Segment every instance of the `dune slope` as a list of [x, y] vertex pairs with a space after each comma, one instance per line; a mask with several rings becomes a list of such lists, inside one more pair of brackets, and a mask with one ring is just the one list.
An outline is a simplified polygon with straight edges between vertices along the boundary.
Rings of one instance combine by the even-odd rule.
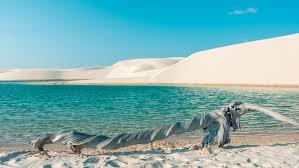
[[148, 83], [152, 77], [170, 66], [175, 64], [183, 59], [183, 57], [170, 57], [168, 58], [152, 58], [134, 59], [130, 60], [120, 61], [116, 63], [111, 66], [107, 67], [107, 72], [105, 76], [101, 76], [95, 79], [87, 80], [80, 80], [70, 82], [72, 83], [115, 83], [113, 84], [122, 83]]
[[[137, 59], [129, 60], [117, 62], [116, 64], [112, 65], [111, 70], [107, 76], [105, 77], [110, 78], [127, 78], [138, 77], [151, 76], [155, 74], [154, 71], [160, 70], [176, 63], [182, 59], [182, 57], [174, 57], [170, 58], [157, 58]], [[147, 73], [147, 72], [151, 72], [152, 73]]]
[[298, 78], [299, 70], [299, 34], [294, 34], [286, 36], [270, 39], [256, 41], [223, 47], [199, 52], [192, 55], [165, 70], [153, 77], [151, 81], [153, 83], [175, 83], [204, 84], [252, 84], [271, 85], [275, 84], [290, 85], [299, 85], [299, 76]]

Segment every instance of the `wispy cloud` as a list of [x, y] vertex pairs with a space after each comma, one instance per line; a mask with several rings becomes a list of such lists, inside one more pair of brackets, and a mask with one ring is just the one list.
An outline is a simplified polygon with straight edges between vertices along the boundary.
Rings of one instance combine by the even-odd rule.
[[256, 8], [248, 8], [244, 10], [238, 10], [240, 9], [234, 10], [229, 12], [230, 15], [240, 15], [249, 14], [253, 14], [257, 13], [258, 9]]

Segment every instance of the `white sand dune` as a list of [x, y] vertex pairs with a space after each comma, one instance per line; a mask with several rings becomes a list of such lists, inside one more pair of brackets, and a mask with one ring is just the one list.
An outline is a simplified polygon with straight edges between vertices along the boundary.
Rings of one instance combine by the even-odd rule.
[[111, 70], [106, 77], [107, 78], [124, 78], [145, 77], [150, 77], [156, 74], [155, 72], [159, 71], [176, 63], [182, 59], [184, 58], [180, 57], [173, 57], [171, 58], [157, 58], [139, 59], [135, 59], [131, 60], [121, 61], [113, 65], [112, 64]]
[[299, 85], [299, 76], [298, 78], [299, 70], [299, 34], [294, 34], [277, 38], [256, 41], [223, 47], [199, 52], [192, 55], [165, 70], [153, 77], [151, 83], [169, 83], [208, 84], [247, 84], [270, 85]]
[[53, 70], [35, 69], [14, 69], [12, 70], [2, 71], [2, 73], [0, 73], [0, 79], [9, 81], [12, 80], [45, 80], [60, 79], [62, 78], [61, 74], [63, 73], [59, 70]]
[[16, 81], [47, 80], [71, 80], [94, 79], [104, 77], [105, 74], [106, 76], [107, 68], [105, 67], [92, 67], [90, 68], [66, 69], [20, 69], [2, 70], [0, 73], [0, 81]]
[[121, 61], [111, 66], [103, 67], [97, 67], [73, 69], [59, 69], [55, 70], [35, 69], [22, 69], [0, 70], [0, 81], [31, 80], [68, 80], [68, 83], [81, 83], [116, 84], [125, 83], [148, 84], [215, 84], [258, 85], [291, 85], [299, 86], [299, 68], [298, 64], [299, 60], [299, 33], [281, 37], [233, 45], [199, 52], [185, 58], [180, 57], [162, 58], [151, 58], [137, 59]]
[[0, 81], [30, 81], [57, 80], [71, 80], [70, 84], [71, 83], [141, 83], [146, 82], [159, 72], [183, 59], [182, 57], [173, 57], [169, 58], [153, 58], [137, 59], [121, 61], [111, 66], [103, 67], [93, 67], [73, 69], [18, 69], [0, 70]]
[[97, 79], [87, 80], [73, 81], [69, 83], [148, 83], [152, 77], [170, 66], [175, 64], [183, 59], [183, 57], [171, 57], [169, 58], [152, 58], [136, 59], [121, 61], [116, 63], [109, 67], [107, 67], [107, 72], [104, 77], [98, 77]]

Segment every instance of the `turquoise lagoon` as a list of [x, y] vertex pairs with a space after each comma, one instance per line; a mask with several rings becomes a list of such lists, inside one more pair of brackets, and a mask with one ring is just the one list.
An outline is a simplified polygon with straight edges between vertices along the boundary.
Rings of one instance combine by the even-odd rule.
[[[196, 115], [200, 115], [205, 112], [219, 109], [234, 100], [241, 100], [257, 104], [278, 112], [299, 121], [299, 90], [247, 88], [217, 87], [186, 87], [164, 86], [106, 86], [84, 85], [36, 85], [14, 84], [0, 84], [0, 143], [5, 144], [27, 143], [37, 137], [47, 133], [53, 133], [61, 131], [74, 130], [95, 134], [102, 134], [110, 136], [125, 132], [131, 132], [149, 128], [157, 127], [168, 124], [189, 119]], [[251, 113], [243, 117], [241, 121], [242, 131], [237, 134], [260, 133], [268, 133], [299, 132], [298, 128], [291, 125], [274, 120], [270, 117], [260, 113]], [[185, 136], [197, 136], [197, 132]]]

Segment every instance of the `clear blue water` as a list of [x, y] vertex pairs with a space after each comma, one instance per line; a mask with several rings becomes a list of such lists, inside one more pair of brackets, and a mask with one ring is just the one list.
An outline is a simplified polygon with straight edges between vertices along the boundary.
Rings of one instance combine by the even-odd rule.
[[[173, 123], [177, 121], [183, 121], [201, 113], [216, 110], [234, 100], [241, 100], [258, 104], [286, 115], [299, 121], [299, 91], [294, 90], [250, 89], [217, 88], [199, 87], [142, 86], [86, 86], [64, 85], [32, 85], [0, 84], [0, 143], [27, 143], [31, 140], [45, 133], [50, 133], [73, 129], [89, 133], [100, 134], [111, 136], [119, 133], [128, 132], [151, 128]], [[251, 133], [267, 133], [289, 131], [299, 132], [299, 130], [291, 125], [276, 121], [265, 115], [260, 113], [251, 113], [242, 118], [242, 134]]]

